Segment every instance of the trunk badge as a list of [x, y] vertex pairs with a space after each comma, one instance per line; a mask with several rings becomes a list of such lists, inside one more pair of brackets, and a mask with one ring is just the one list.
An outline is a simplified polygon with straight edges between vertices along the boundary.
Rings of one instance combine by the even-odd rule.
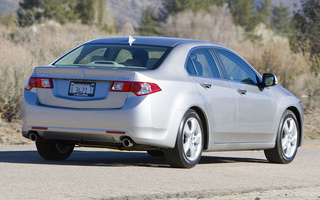
[[78, 73], [78, 77], [84, 77], [85, 76], [85, 72], [82, 70], [81, 69]]

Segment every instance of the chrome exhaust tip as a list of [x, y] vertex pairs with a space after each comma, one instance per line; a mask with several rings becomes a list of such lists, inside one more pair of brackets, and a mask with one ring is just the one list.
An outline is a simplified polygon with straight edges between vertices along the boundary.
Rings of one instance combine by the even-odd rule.
[[122, 141], [122, 145], [125, 147], [133, 147], [134, 144], [133, 143], [131, 139], [129, 138], [124, 138]]
[[37, 133], [33, 132], [29, 134], [29, 139], [32, 141], [36, 141], [39, 137]]

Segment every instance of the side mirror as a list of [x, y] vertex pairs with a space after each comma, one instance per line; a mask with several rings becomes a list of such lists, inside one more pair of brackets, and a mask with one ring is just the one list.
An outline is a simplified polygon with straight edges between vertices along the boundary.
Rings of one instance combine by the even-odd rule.
[[277, 78], [274, 74], [268, 73], [264, 73], [263, 76], [262, 82], [265, 87], [269, 87], [274, 86], [278, 84]]

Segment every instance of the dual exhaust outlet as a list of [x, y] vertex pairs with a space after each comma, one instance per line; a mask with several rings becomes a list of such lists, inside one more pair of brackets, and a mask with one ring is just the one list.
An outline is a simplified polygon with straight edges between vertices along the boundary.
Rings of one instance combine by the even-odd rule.
[[[129, 148], [134, 146], [134, 143], [131, 138], [127, 137], [126, 136], [123, 140], [122, 138], [122, 143], [123, 147], [127, 147]], [[39, 137], [38, 133], [34, 132], [33, 132], [29, 134], [29, 139], [32, 141], [36, 141]]]

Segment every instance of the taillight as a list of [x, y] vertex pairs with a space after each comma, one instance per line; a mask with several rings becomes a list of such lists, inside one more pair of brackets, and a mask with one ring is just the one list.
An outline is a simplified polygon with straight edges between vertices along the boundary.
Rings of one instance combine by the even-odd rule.
[[133, 92], [135, 95], [140, 96], [147, 95], [161, 91], [161, 89], [157, 84], [144, 82], [134, 82], [118, 81], [114, 81], [112, 85], [110, 90], [114, 92]]
[[25, 89], [29, 91], [33, 88], [35, 87], [38, 88], [53, 88], [53, 83], [51, 78], [35, 77], [30, 77], [26, 83], [25, 85]]

